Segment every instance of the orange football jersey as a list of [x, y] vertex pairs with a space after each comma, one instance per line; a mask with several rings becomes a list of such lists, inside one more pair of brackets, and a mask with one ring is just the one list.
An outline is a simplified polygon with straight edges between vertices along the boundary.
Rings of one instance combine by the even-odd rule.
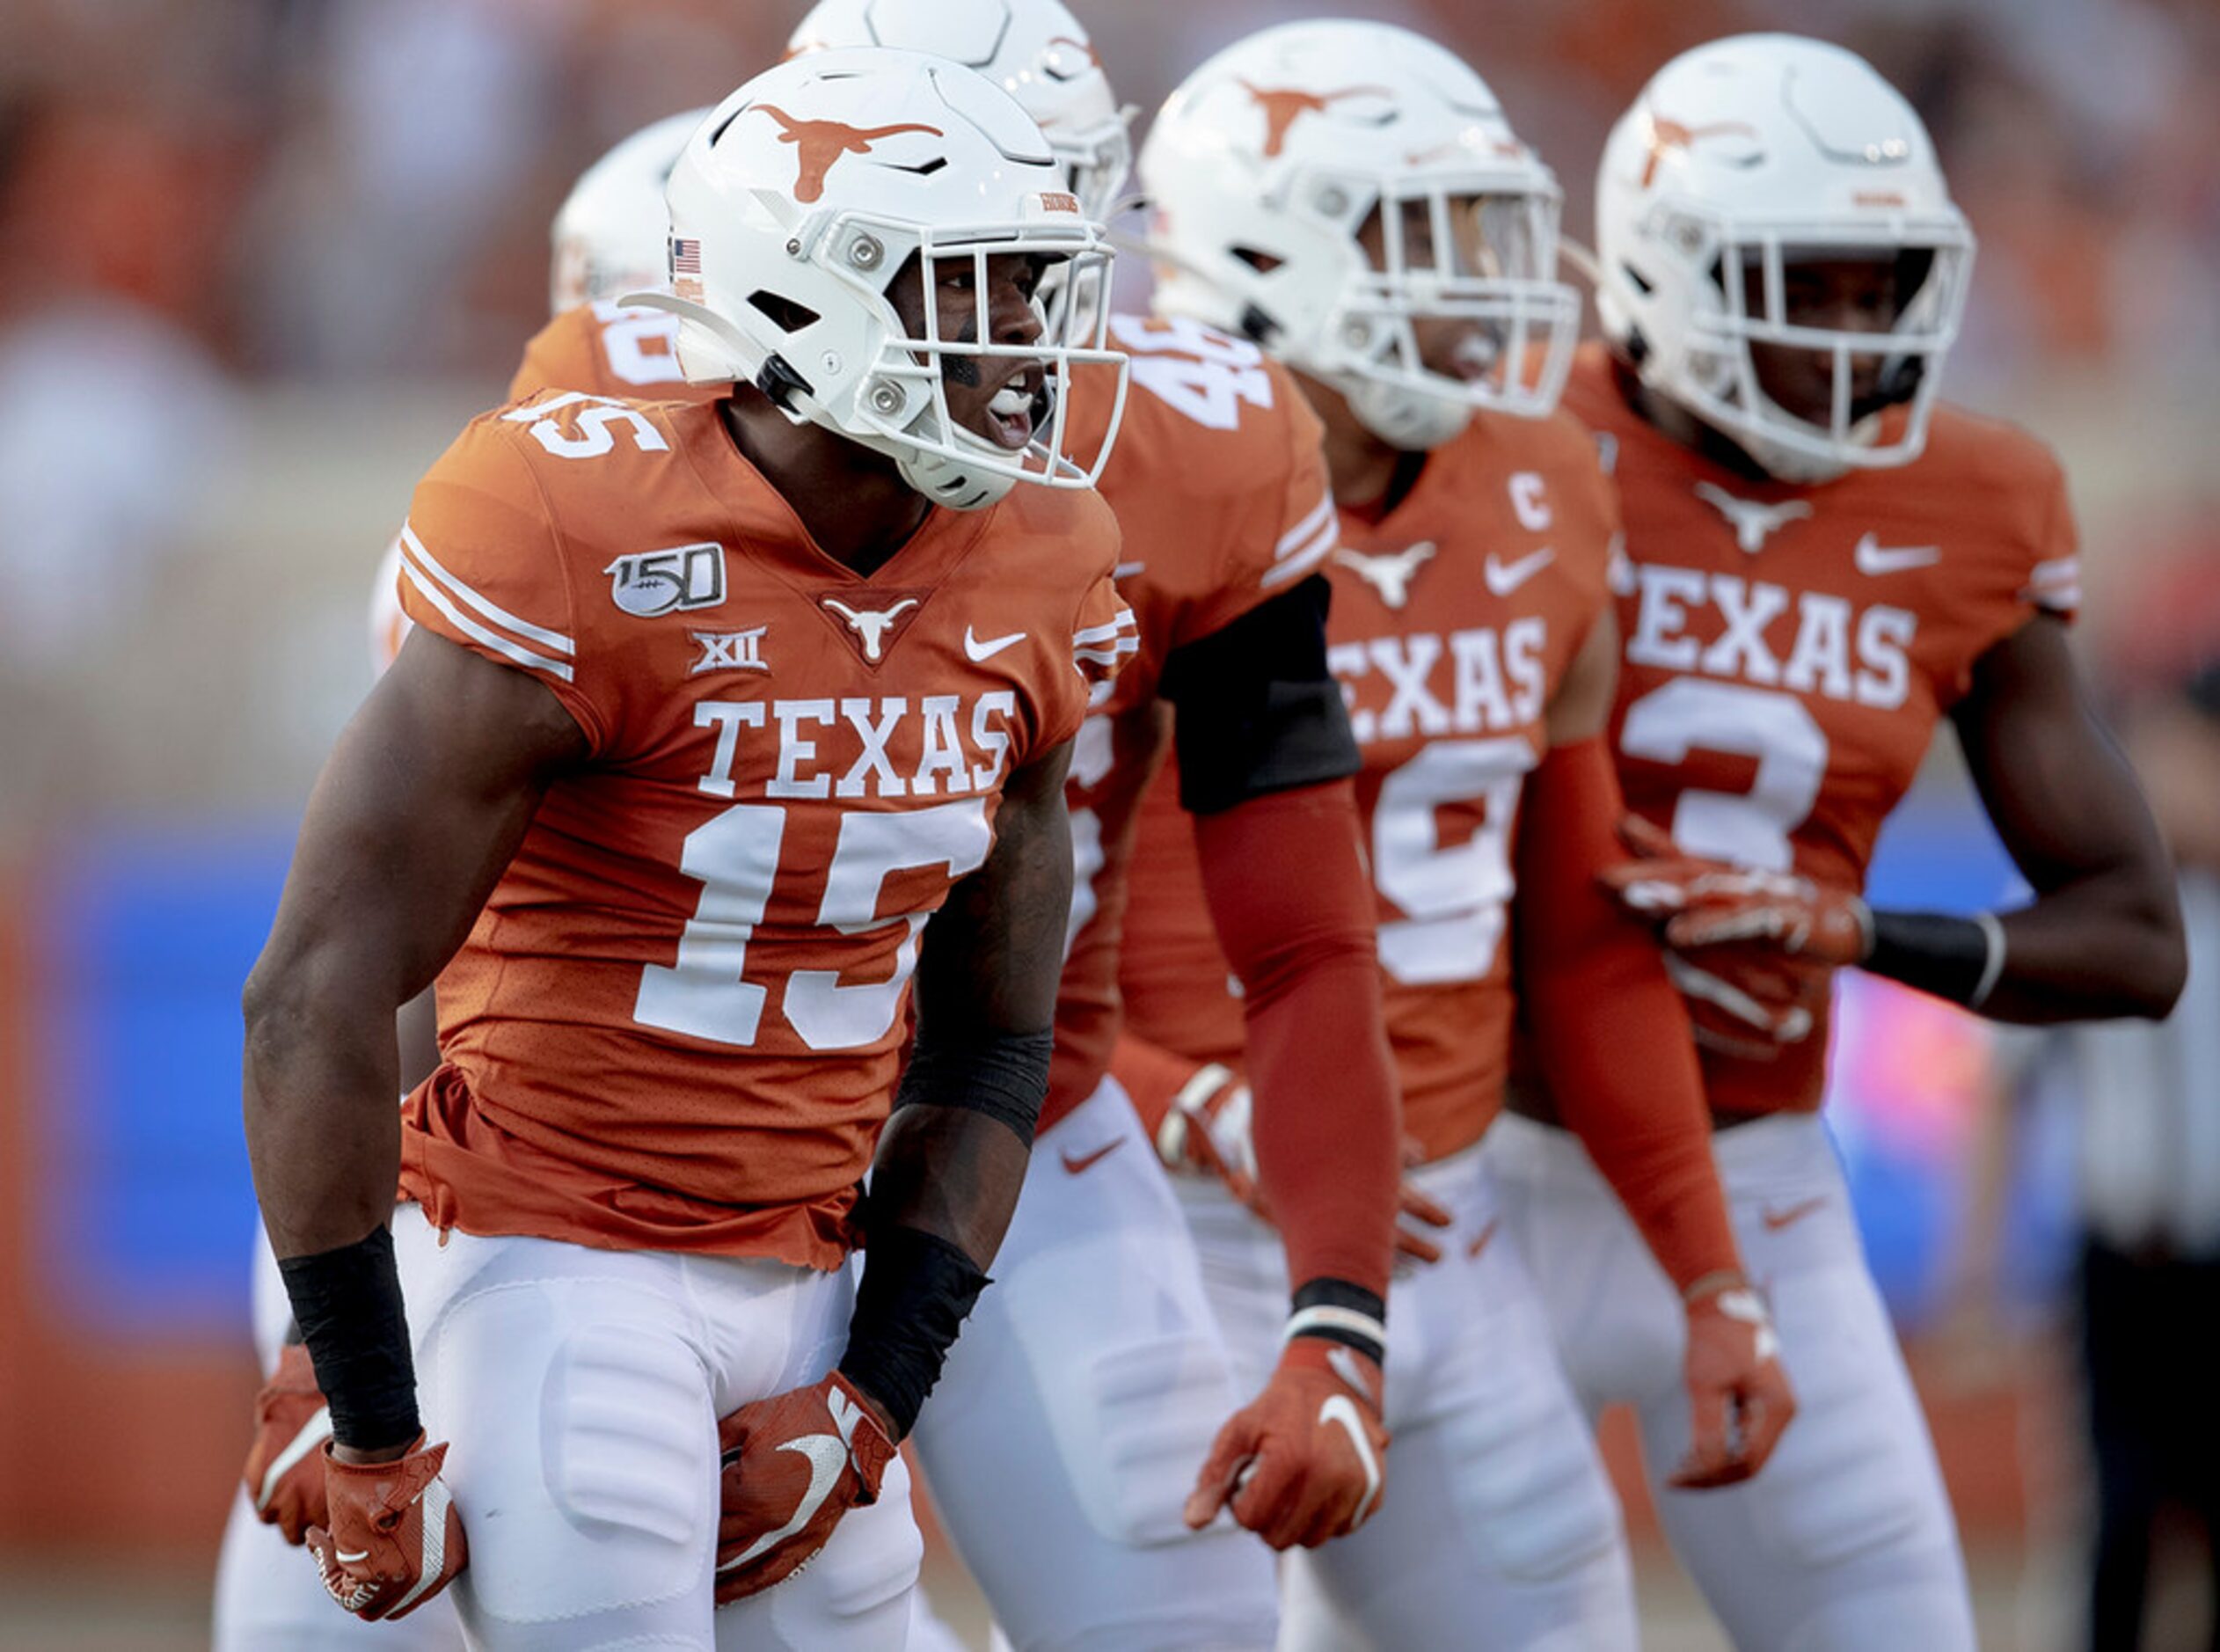
[[461, 951], [437, 981], [442, 1066], [405, 1106], [403, 1188], [443, 1227], [537, 1234], [604, 1246], [757, 1254], [823, 1268], [841, 1261], [857, 1188], [885, 1118], [906, 1027], [906, 988], [926, 918], [987, 855], [1006, 777], [1075, 735], [1093, 690], [1133, 648], [1134, 620], [1114, 593], [1117, 525], [1096, 495], [1021, 486], [989, 512], [938, 512], [868, 580], [821, 552], [789, 506], [739, 452], [716, 405], [631, 403], [572, 391], [543, 392], [475, 420], [419, 486], [403, 536], [403, 599], [414, 623], [545, 683], [584, 732], [589, 758], [552, 787]]
[[[1431, 455], [1409, 493], [1377, 524], [1344, 512], [1333, 558], [1329, 662], [1342, 687], [1365, 765], [1356, 783], [1376, 888], [1385, 1018], [1401, 1086], [1406, 1127], [1435, 1159], [1478, 1140], [1501, 1106], [1514, 1011], [1507, 918], [1514, 888], [1513, 847], [1523, 782], [1546, 748], [1545, 709], [1605, 604], [1618, 513], [1589, 437], [1568, 417], [1537, 421], [1482, 413], [1462, 436]], [[1240, 1005], [1201, 896], [1191, 837], [1161, 781], [1145, 802], [1121, 980], [1135, 1034], [1190, 1058], [1238, 1064], [1244, 1041]]]
[[[1694, 852], [1861, 888], [1880, 826], [1915, 778], [1939, 718], [1965, 692], [1975, 661], [2041, 611], [2070, 617], [2078, 596], [2075, 530], [2062, 472], [2048, 449], [2022, 431], [1945, 406], [1935, 413], [1924, 455], [1903, 468], [1856, 471], [1816, 487], [1757, 481], [1723, 468], [1654, 428], [1626, 402], [1606, 351], [1591, 344], [1579, 356], [1565, 404], [1596, 433], [1616, 476], [1626, 530], [1626, 560], [1614, 574], [1624, 651], [1611, 734], [1626, 803]], [[1743, 1113], [1817, 1107], [1822, 1093], [1826, 1043], [1824, 1024], [1769, 1062], [1704, 1051], [1707, 1090], [1714, 1107]]]
[[[1317, 420], [1293, 380], [1254, 346], [1190, 321], [1114, 316], [1109, 341], [1131, 355], [1131, 387], [1114, 451], [1098, 487], [1118, 517], [1124, 547], [1118, 587], [1138, 622], [1139, 652], [1082, 728], [1073, 756], [1070, 789], [1077, 873], [1044, 1129], [1087, 1099], [1101, 1081], [1121, 1027], [1116, 976], [1125, 890], [1139, 800], [1168, 743], [1169, 730], [1157, 702], [1160, 675], [1171, 651], [1212, 633], [1320, 568], [1338, 538]], [[1086, 398], [1087, 419], [1075, 417], [1074, 448], [1092, 451], [1110, 400], [1101, 393]]]
[[[624, 306], [599, 300], [560, 311], [529, 341], [508, 393], [512, 402], [543, 389], [581, 391], [596, 396], [704, 401], [719, 398], [730, 388], [723, 384], [689, 385], [683, 380], [673, 349], [678, 318], [668, 312]], [[401, 541], [390, 545], [375, 579], [369, 623], [373, 671], [383, 673], [397, 654], [412, 624], [399, 603]]]
[[602, 395], [655, 399], [713, 399], [729, 388], [721, 384], [689, 385], [683, 377], [675, 352], [678, 318], [668, 312], [599, 299], [558, 312], [528, 343], [508, 391], [511, 400], [546, 388], [582, 391]]

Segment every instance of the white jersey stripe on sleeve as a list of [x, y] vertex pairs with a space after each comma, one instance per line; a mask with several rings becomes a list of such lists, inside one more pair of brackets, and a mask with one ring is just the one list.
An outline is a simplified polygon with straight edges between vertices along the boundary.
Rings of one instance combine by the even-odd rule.
[[1263, 574], [1260, 582], [1264, 588], [1271, 588], [1296, 579], [1317, 567], [1339, 545], [1339, 515], [1330, 515], [1310, 542], [1284, 557]]
[[1274, 560], [1281, 560], [1310, 544], [1321, 526], [1335, 519], [1335, 504], [1330, 493], [1294, 527], [1282, 535], [1275, 545]]
[[434, 558], [405, 522], [400, 534], [408, 551], [427, 573], [456, 598], [488, 621], [562, 655], [575, 655], [575, 643], [566, 635], [539, 626], [510, 613], [476, 591], [446, 569]]
[[568, 683], [575, 678], [572, 664], [537, 654], [477, 623], [461, 611], [418, 567], [413, 559], [405, 554], [402, 564], [402, 574], [419, 592], [464, 633], [525, 669], [544, 672]]

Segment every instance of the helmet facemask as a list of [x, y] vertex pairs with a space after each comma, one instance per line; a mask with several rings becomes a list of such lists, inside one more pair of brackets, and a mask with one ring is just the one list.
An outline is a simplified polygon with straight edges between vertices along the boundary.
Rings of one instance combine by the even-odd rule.
[[1305, 366], [1341, 391], [1362, 422], [1383, 440], [1411, 450], [1435, 448], [1460, 433], [1475, 410], [1490, 409], [1523, 417], [1545, 417], [1557, 405], [1578, 335], [1579, 300], [1572, 288], [1554, 279], [1559, 201], [1555, 190], [1488, 188], [1485, 180], [1420, 179], [1368, 194], [1329, 179], [1312, 187], [1313, 201], [1324, 211], [1338, 199], [1356, 253]]
[[[973, 509], [999, 500], [1017, 479], [1066, 487], [1092, 487], [1107, 456], [1106, 450], [1083, 464], [1067, 448], [1071, 364], [1092, 360], [1123, 369], [1123, 357], [1104, 347], [1105, 312], [1050, 302], [1050, 291], [1099, 289], [1106, 283], [1111, 249], [1092, 223], [1080, 234], [1055, 225], [976, 232], [925, 230], [886, 287], [885, 300], [896, 322], [858, 398], [858, 440], [896, 457], [910, 485], [942, 504]], [[1027, 338], [1010, 338], [1011, 293], [1023, 297]], [[916, 319], [901, 314], [905, 299]], [[916, 283], [902, 298], [895, 289]]]
[[[1733, 439], [1771, 474], [1793, 482], [1823, 480], [1852, 468], [1883, 468], [1906, 464], [1922, 450], [1939, 384], [1939, 363], [1956, 335], [1967, 293], [1974, 248], [1970, 235], [1954, 223], [1876, 241], [1872, 228], [1821, 224], [1734, 225], [1691, 211], [1676, 207], [1656, 238], [1697, 295], [1670, 393], [1693, 413]], [[1883, 428], [1890, 409], [1906, 409], [1894, 431]]]

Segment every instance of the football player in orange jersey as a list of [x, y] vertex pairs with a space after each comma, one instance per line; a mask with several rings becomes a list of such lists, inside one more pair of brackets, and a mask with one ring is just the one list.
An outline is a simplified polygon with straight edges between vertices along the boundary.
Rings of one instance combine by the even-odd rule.
[[[1386, 25], [1320, 21], [1266, 30], [1193, 72], [1160, 113], [1142, 155], [1162, 313], [1239, 325], [1293, 366], [1323, 420], [1343, 543], [1333, 557], [1329, 660], [1354, 713], [1387, 1014], [1409, 1129], [1426, 1159], [1413, 1178], [1454, 1219], [1442, 1260], [1406, 1272], [1391, 1290], [1385, 1416], [1397, 1438], [1392, 1494], [1366, 1529], [1290, 1564], [1284, 1645], [1632, 1647], [1637, 1636], [1628, 1564], [1610, 1493], [1516, 1245], [1503, 1237], [1479, 1146], [1501, 1104], [1512, 1038], [1512, 918], [1527, 954], [1517, 1002], [1577, 1096], [1581, 1129], [1681, 1291], [1690, 1334], [1681, 1483], [1712, 1485], [1757, 1473], [1793, 1409], [1762, 1306], [1745, 1280], [1714, 1173], [1689, 1027], [1653, 940], [1597, 887], [1621, 806], [1600, 738], [1618, 649], [1606, 583], [1618, 515], [1587, 433], [1552, 408], [1577, 328], [1577, 297], [1553, 278], [1559, 192], [1471, 69], [1430, 41]], [[1267, 1356], [1278, 1249], [1246, 1194], [1245, 969], [1227, 966], [1194, 898], [1183, 830], [1152, 798], [1139, 852], [1122, 976], [1133, 1034], [1121, 1056], [1172, 1164], [1230, 1174], [1185, 1180], [1185, 1200], [1221, 1316], [1243, 1357]], [[1659, 1051], [1639, 1066], [1621, 1054], [1635, 1040]]]
[[[1660, 1490], [1666, 1528], [1739, 1647], [1971, 1648], [1975, 1638], [1952, 1518], [1918, 1407], [1863, 1257], [1842, 1176], [1820, 1119], [1829, 970], [1854, 963], [2010, 1020], [2163, 1013], [2182, 983], [2182, 935], [2165, 854], [2125, 764], [2094, 718], [2063, 636], [2075, 598], [2074, 528], [2057, 463], [2026, 434], [1937, 404], [1938, 372], [1963, 305], [1973, 245], [1917, 115], [1867, 65], [1837, 47], [1777, 34], [1721, 40], [1667, 64], [1613, 130], [1598, 172], [1598, 300], [1610, 346], [1584, 351], [1566, 398], [1615, 460], [1628, 555], [1615, 581], [1624, 657], [1610, 728], [1640, 859], [1614, 879], [1632, 910], [1659, 920], [1696, 1016], [1720, 1163], [1745, 1255], [1767, 1287], [1803, 1411], [1764, 1476], [1703, 1498]], [[1638, 1408], [1653, 1466], [1676, 1448], [1679, 1417], [1660, 1372], [1677, 1354], [1681, 1329], [1632, 1234], [1567, 1137], [1525, 1119], [1506, 1120], [1491, 1148], [1574, 1381], [1591, 1407], [1623, 1399]], [[1876, 836], [1946, 713], [1995, 826], [2036, 895], [2005, 917], [1870, 912], [1858, 898]], [[1552, 1120], [1574, 1100], [1552, 1073], [1514, 1103]]]
[[[246, 990], [248, 1141], [269, 1234], [332, 1420], [324, 1527], [308, 1535], [327, 1588], [361, 1617], [402, 1616], [451, 1580], [473, 1646], [900, 1646], [919, 1550], [894, 1444], [912, 1426], [1009, 1222], [1046, 1078], [1071, 858], [1062, 780], [1090, 693], [1132, 649], [1132, 619], [1114, 594], [1116, 527], [1066, 442], [1072, 366], [1118, 359], [1045, 329], [1034, 291], [1046, 270], [1108, 258], [1024, 112], [980, 77], [909, 53], [857, 52], [780, 67], [736, 91], [692, 137], [671, 181], [673, 309], [688, 377], [737, 386], [712, 404], [636, 404], [568, 391], [532, 396], [474, 421], [420, 486], [402, 542], [411, 637], [343, 738], [312, 799], [273, 935]], [[438, 969], [443, 1064], [395, 1116], [391, 1014]], [[920, 941], [917, 1038], [894, 1088]]]
[[[367, 1626], [332, 1613], [325, 1590], [294, 1550], [325, 1517], [320, 1445], [331, 1426], [270, 1249], [258, 1233], [252, 1298], [258, 1353], [269, 1382], [257, 1401], [256, 1436], [224, 1537], [215, 1588], [213, 1641], [218, 1652], [287, 1652], [307, 1642], [343, 1646], [361, 1640], [395, 1648], [444, 1649], [462, 1644], [451, 1605], [442, 1596], [399, 1625]], [[685, 143], [706, 108], [665, 118], [627, 137], [583, 172], [552, 220], [551, 320], [529, 342], [509, 389], [512, 400], [542, 388], [707, 400], [725, 393], [724, 386], [686, 384], [675, 357], [675, 315], [618, 305], [616, 299], [663, 281], [669, 231], [663, 187]], [[395, 537], [381, 566], [369, 607], [373, 673], [388, 669], [411, 626], [399, 599], [401, 540]], [[398, 1023], [400, 1086], [411, 1090], [438, 1064], [433, 995], [429, 989], [402, 1009]]]
[[[1101, 487], [1125, 537], [1120, 588], [1138, 619], [1141, 654], [1082, 729], [1068, 787], [1079, 862], [1043, 1130], [990, 1294], [965, 1334], [916, 1439], [940, 1513], [1017, 1647], [1270, 1647], [1278, 1615], [1272, 1556], [1241, 1525], [1278, 1547], [1324, 1541], [1382, 1506], [1377, 1366], [1398, 1187], [1394, 1097], [1379, 1020], [1366, 889], [1347, 780], [1357, 757], [1325, 662], [1322, 568], [1337, 537], [1316, 423], [1290, 378], [1252, 344], [1195, 324], [1112, 317], [1110, 340], [1131, 354], [1134, 388]], [[1124, 1094], [1106, 1075], [1119, 1023], [1115, 967], [1135, 809], [1148, 777], [1169, 749], [1202, 852], [1207, 899], [1245, 975], [1257, 1089], [1259, 1173], [1282, 1218], [1286, 1260], [1270, 1315], [1274, 1354], [1237, 1385], [1176, 1203]], [[1039, 119], [1089, 211], [1106, 211], [1128, 171], [1125, 124], [1083, 27], [1055, 1], [831, 0], [798, 27], [794, 49], [869, 40], [936, 50], [999, 79]], [[1091, 311], [1103, 292], [1082, 273], [1055, 303]]]

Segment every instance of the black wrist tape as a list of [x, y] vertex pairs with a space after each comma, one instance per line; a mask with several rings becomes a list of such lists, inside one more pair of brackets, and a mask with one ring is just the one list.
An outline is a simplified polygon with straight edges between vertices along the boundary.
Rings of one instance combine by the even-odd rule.
[[1385, 1302], [1378, 1294], [1352, 1283], [1323, 1276], [1306, 1283], [1293, 1293], [1288, 1336], [1312, 1337], [1351, 1347], [1377, 1363], [1384, 1363]]
[[341, 1445], [370, 1451], [411, 1441], [421, 1431], [409, 1341], [391, 1232], [381, 1224], [359, 1242], [314, 1255], [283, 1259], [278, 1263], [303, 1342], [308, 1347], [320, 1387], [330, 1407], [333, 1437]]
[[930, 1027], [923, 1027], [897, 1090], [893, 1106], [928, 1105], [964, 1108], [984, 1114], [1005, 1124], [1030, 1149], [1047, 1092], [1054, 1042], [1053, 1032], [997, 1035], [957, 1045], [933, 1037]]
[[886, 1408], [898, 1440], [907, 1436], [942, 1369], [946, 1355], [989, 1278], [960, 1248], [935, 1235], [905, 1225], [868, 1229], [864, 1267], [840, 1371]]
[[1864, 966], [1868, 970], [1961, 1005], [1974, 1005], [1990, 975], [1990, 937], [1977, 919], [1911, 911], [1875, 911], [1873, 915], [1873, 948]]

